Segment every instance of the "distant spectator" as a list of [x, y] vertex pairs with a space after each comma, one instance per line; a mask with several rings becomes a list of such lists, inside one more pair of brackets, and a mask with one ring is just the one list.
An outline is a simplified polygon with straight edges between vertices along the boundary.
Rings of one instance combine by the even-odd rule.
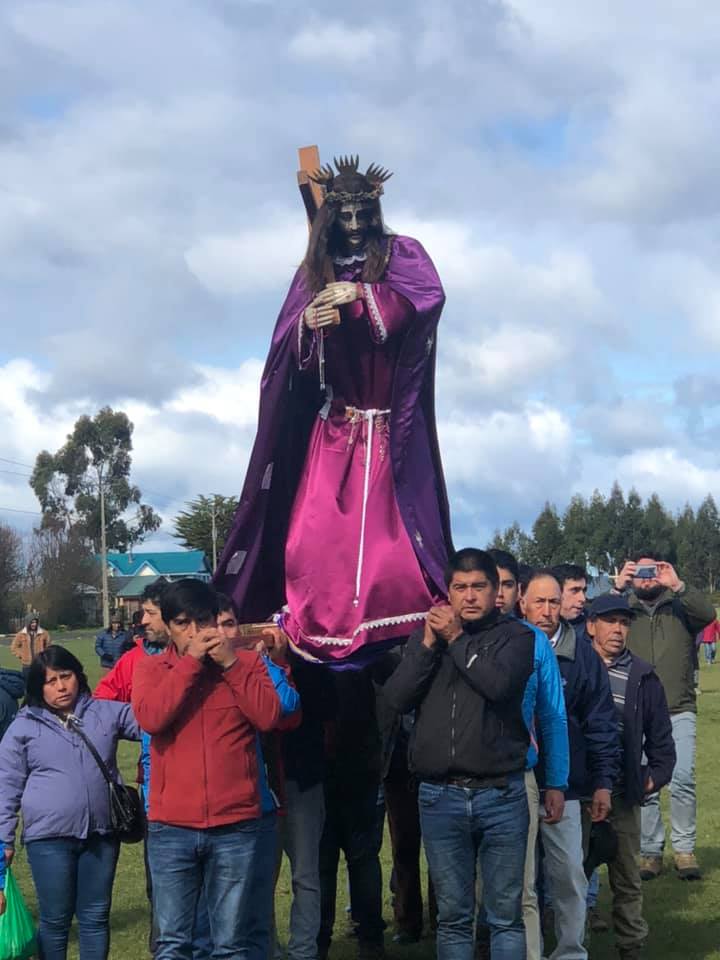
[[23, 676], [19, 671], [0, 669], [0, 740], [1, 740], [18, 711], [18, 700], [25, 694], [25, 684]]
[[717, 643], [720, 636], [720, 621], [716, 619], [703, 629], [701, 636], [701, 640], [705, 661], [707, 665], [711, 665], [715, 663], [716, 655]]
[[123, 629], [123, 625], [119, 616], [113, 616], [108, 628], [96, 636], [95, 650], [99, 658], [102, 672], [107, 674], [124, 653], [131, 649], [133, 645], [133, 640], [130, 634]]
[[571, 563], [561, 563], [551, 568], [553, 574], [560, 584], [562, 590], [560, 615], [562, 619], [573, 627], [579, 640], [585, 638], [586, 606], [587, 598], [588, 574], [585, 568], [579, 565]]
[[92, 699], [81, 662], [62, 646], [52, 646], [35, 657], [28, 672], [25, 704], [11, 724], [0, 746], [0, 842], [12, 851], [20, 813], [23, 821], [23, 838], [39, 903], [39, 954], [47, 960], [61, 960], [66, 957], [68, 937], [73, 915], [77, 915], [80, 956], [85, 960], [101, 960], [108, 956], [111, 897], [120, 844], [112, 830], [108, 786], [89, 749], [69, 723], [73, 716], [117, 779], [116, 752], [118, 739], [139, 740], [140, 733], [129, 705]]
[[131, 636], [136, 639], [144, 634], [144, 628], [143, 624], [144, 612], [142, 608], [140, 610], [136, 610], [132, 615], [130, 629]]
[[11, 644], [11, 653], [19, 659], [22, 665], [22, 672], [25, 677], [35, 656], [49, 647], [52, 642], [49, 633], [40, 626], [38, 614], [32, 614], [27, 620], [25, 627], [17, 633]]
[[[696, 830], [696, 793], [695, 768], [697, 703], [694, 679], [694, 660], [697, 654], [696, 635], [716, 619], [716, 612], [708, 596], [685, 585], [671, 564], [649, 550], [641, 550], [625, 563], [615, 581], [615, 592], [626, 594], [635, 616], [630, 627], [628, 646], [632, 652], [653, 664], [664, 687], [672, 720], [677, 760], [670, 786], [671, 839], [677, 876], [682, 880], [700, 880], [701, 872], [695, 856]], [[642, 852], [641, 875], [646, 881], [657, 877], [662, 870], [665, 833], [658, 794], [653, 794], [642, 808]]]

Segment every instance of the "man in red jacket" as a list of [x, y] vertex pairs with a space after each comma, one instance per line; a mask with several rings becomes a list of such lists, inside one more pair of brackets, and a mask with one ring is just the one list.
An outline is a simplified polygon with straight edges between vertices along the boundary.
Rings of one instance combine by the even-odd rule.
[[256, 733], [274, 729], [284, 717], [299, 711], [299, 698], [288, 682], [274, 681], [261, 657], [253, 651], [235, 650], [216, 625], [218, 602], [214, 588], [198, 580], [187, 579], [171, 584], [161, 599], [162, 616], [171, 637], [167, 652], [138, 661], [135, 668], [131, 703], [140, 726], [151, 735], [152, 786], [148, 819], [148, 852], [153, 881], [153, 904], [158, 926], [157, 960], [180, 960], [191, 955], [194, 911], [201, 887], [207, 899], [215, 957], [267, 960], [276, 844], [275, 804], [259, 754]]

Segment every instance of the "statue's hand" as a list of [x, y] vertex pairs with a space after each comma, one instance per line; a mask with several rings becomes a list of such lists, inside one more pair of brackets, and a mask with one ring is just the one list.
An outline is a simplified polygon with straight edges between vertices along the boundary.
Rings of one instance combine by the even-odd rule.
[[338, 281], [327, 284], [318, 296], [315, 301], [318, 305], [324, 305], [328, 304], [336, 307], [344, 304], [348, 304], [362, 297], [362, 289], [361, 284], [347, 281]]
[[339, 313], [335, 307], [326, 303], [320, 303], [317, 297], [305, 310], [303, 314], [303, 319], [305, 324], [309, 329], [314, 331], [322, 328], [339, 324], [340, 320]]

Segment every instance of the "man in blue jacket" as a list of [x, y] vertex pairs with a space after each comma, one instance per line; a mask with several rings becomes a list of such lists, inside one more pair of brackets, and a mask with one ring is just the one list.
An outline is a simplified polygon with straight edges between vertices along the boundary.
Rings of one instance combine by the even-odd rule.
[[[540, 795], [535, 773], [541, 749], [543, 754], [545, 788], [542, 799], [544, 807], [544, 821], [549, 824], [561, 822], [564, 810], [564, 792], [568, 787], [569, 757], [567, 720], [561, 677], [556, 657], [546, 635], [536, 627], [532, 627], [535, 635], [534, 668], [526, 687], [523, 703], [523, 714], [530, 733], [525, 780], [530, 814], [530, 825], [526, 855], [523, 897], [523, 918], [526, 934], [527, 960], [541, 960], [540, 921], [536, 888], [536, 852], [539, 823]], [[519, 597], [519, 568], [516, 558], [510, 552], [492, 548], [489, 552], [497, 567], [499, 586], [496, 606], [502, 614], [515, 616]], [[484, 930], [479, 925], [477, 958], [490, 957], [489, 939], [483, 936]]]
[[[599, 657], [588, 643], [577, 639], [574, 628], [561, 619], [561, 587], [551, 570], [539, 569], [532, 574], [521, 596], [521, 609], [526, 620], [541, 630], [548, 638], [557, 658], [564, 687], [570, 751], [570, 773], [563, 817], [558, 823], [541, 822], [540, 829], [544, 853], [545, 874], [552, 896], [558, 945], [549, 960], [587, 960], [587, 952], [584, 946], [587, 884], [583, 866], [581, 802], [590, 801], [590, 816], [594, 822], [606, 819], [611, 810], [611, 792], [619, 769], [619, 743], [618, 728], [608, 676]], [[537, 780], [542, 790], [548, 783], [541, 749]]]
[[610, 819], [618, 838], [618, 855], [608, 866], [610, 883], [613, 893], [612, 912], [616, 943], [621, 960], [639, 960], [640, 952], [648, 933], [648, 927], [642, 915], [642, 883], [638, 862], [640, 852], [641, 804], [645, 798], [670, 782], [676, 758], [671, 721], [664, 689], [652, 665], [631, 653], [627, 647], [627, 639], [634, 613], [625, 595], [609, 594], [597, 598], [589, 608], [587, 631], [594, 647], [607, 669], [621, 735], [622, 751], [621, 772], [614, 789]]

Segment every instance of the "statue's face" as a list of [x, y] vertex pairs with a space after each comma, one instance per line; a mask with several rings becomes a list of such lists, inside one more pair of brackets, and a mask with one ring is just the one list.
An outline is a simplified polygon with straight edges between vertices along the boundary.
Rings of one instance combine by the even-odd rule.
[[341, 247], [348, 252], [358, 252], [364, 249], [373, 220], [374, 214], [373, 206], [365, 202], [347, 202], [340, 206], [336, 220], [337, 238]]

